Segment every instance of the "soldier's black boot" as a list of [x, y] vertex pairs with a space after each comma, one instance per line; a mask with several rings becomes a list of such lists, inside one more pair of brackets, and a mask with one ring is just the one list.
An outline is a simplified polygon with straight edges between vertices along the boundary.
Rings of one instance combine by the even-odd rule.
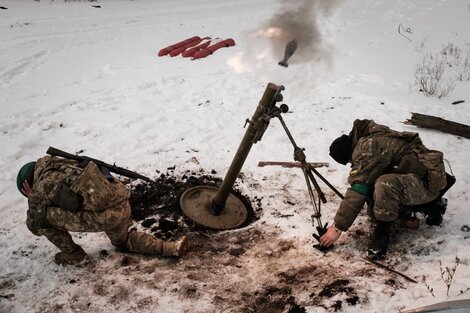
[[386, 253], [390, 239], [391, 229], [392, 222], [377, 221], [377, 223], [372, 236], [371, 242], [368, 248], [368, 257], [375, 259], [380, 259], [384, 257]]
[[443, 197], [446, 192], [455, 184], [456, 178], [450, 174], [446, 173], [447, 184], [445, 188], [441, 190], [439, 196], [435, 199], [429, 202], [422, 204], [410, 206], [409, 205], [408, 209], [413, 212], [419, 212], [423, 213], [426, 217], [426, 224], [433, 226], [439, 226], [443, 220], [443, 216], [446, 211], [447, 207], [447, 199]]
[[431, 226], [440, 226], [443, 220], [443, 216], [446, 211], [447, 207], [447, 199], [445, 198], [440, 198], [435, 201], [427, 208], [422, 212], [426, 215], [426, 224], [430, 225]]

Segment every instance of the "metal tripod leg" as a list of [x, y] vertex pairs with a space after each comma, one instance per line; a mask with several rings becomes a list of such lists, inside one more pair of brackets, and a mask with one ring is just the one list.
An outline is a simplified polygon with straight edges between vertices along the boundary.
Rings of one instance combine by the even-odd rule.
[[[303, 168], [302, 166], [302, 170], [304, 174], [304, 176], [311, 201], [313, 205], [314, 213], [311, 217], [315, 218], [320, 228], [323, 228], [321, 220], [321, 212], [320, 208], [321, 202], [319, 201], [317, 206], [314, 195], [311, 185], [310, 180], [311, 172], [309, 176], [308, 169]], [[318, 188], [317, 191], [318, 193]]]
[[344, 199], [344, 197], [333, 185], [320, 174], [317, 170], [310, 166], [308, 166], [310, 171], [311, 171], [321, 179], [326, 185], [342, 199]]
[[[313, 205], [314, 209], [314, 213], [312, 216], [317, 222], [319, 226], [316, 227], [318, 234], [313, 234], [313, 237], [320, 241], [320, 237], [325, 234], [327, 230], [328, 224], [323, 225], [321, 221], [321, 202], [326, 203], [327, 201], [325, 196], [317, 182], [314, 176], [315, 173], [328, 187], [330, 187], [340, 198], [344, 198], [342, 194], [338, 191], [322, 176], [306, 162], [306, 158], [304, 153], [302, 149], [297, 146], [294, 140], [283, 119], [279, 113], [278, 117], [289, 139], [294, 147], [294, 160], [301, 162], [301, 166], [306, 182], [311, 201]], [[312, 187], [312, 183], [317, 193], [319, 198], [317, 206], [315, 199], [314, 193]], [[321, 250], [325, 250], [329, 248], [318, 245], [316, 246]]]

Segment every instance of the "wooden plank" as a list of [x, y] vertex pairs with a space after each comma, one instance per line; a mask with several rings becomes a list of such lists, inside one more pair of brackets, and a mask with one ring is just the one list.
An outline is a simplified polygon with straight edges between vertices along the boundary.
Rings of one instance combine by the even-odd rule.
[[416, 113], [412, 113], [412, 117], [403, 123], [405, 124], [412, 125], [425, 128], [434, 129], [446, 133], [448, 133], [470, 139], [470, 126], [447, 120], [438, 117]]
[[[259, 167], [272, 166], [281, 166], [287, 168], [300, 168], [302, 163], [298, 162], [288, 162], [268, 161], [260, 161], [258, 164]], [[324, 162], [310, 162], [309, 165], [314, 168], [324, 167], [328, 167], [330, 163]]]

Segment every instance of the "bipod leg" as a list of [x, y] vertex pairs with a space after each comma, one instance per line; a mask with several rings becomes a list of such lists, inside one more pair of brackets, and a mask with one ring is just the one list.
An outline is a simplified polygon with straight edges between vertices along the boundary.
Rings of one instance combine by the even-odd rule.
[[306, 167], [308, 168], [306, 171], [308, 177], [314, 186], [315, 189], [319, 197], [324, 204], [327, 203], [326, 197], [325, 196], [321, 189], [312, 173], [310, 168], [306, 162]]
[[[312, 235], [316, 240], [320, 241], [320, 237], [324, 235], [327, 230], [328, 224], [327, 222], [324, 226], [321, 221], [321, 195], [325, 196], [324, 195], [321, 190], [319, 186], [311, 172], [309, 171], [308, 167], [302, 166], [302, 171], [303, 171], [309, 193], [314, 209], [314, 213], [311, 218], [317, 221], [318, 226], [316, 226], [317, 234], [313, 233]], [[318, 201], [318, 205], [316, 204], [314, 195], [311, 183], [313, 183], [316, 188], [319, 197]], [[331, 247], [323, 247], [318, 244], [313, 246], [321, 251], [326, 251]], [[324, 203], [326, 203], [326, 199], [324, 199]], [[315, 223], [312, 224], [315, 226]]]
[[[326, 233], [328, 224], [322, 225], [321, 218], [321, 213], [320, 208], [321, 202], [325, 203], [327, 202], [326, 198], [312, 173], [312, 169], [308, 164], [304, 153], [302, 149], [298, 147], [295, 141], [287, 127], [283, 119], [280, 114], [277, 115], [286, 133], [294, 148], [294, 160], [301, 162], [302, 166], [301, 166], [306, 182], [308, 190], [312, 203], [314, 207], [314, 215], [311, 216], [317, 220], [318, 226], [316, 227], [318, 234], [312, 234], [314, 238], [315, 238], [319, 241], [321, 236], [322, 236]], [[318, 206], [316, 205], [315, 200], [314, 194], [312, 189], [311, 184], [313, 184], [318, 195], [319, 199]], [[328, 182], [316, 171], [314, 171], [330, 188], [334, 187]], [[332, 246], [328, 247], [325, 247], [318, 245], [313, 246], [317, 248], [322, 251], [328, 250]]]
[[325, 178], [314, 168], [310, 166], [309, 165], [309, 170], [311, 171], [321, 179], [326, 185], [342, 199], [344, 199], [344, 198], [343, 194], [342, 194]]
[[308, 172], [308, 170], [302, 166], [302, 170], [304, 174], [304, 176], [309, 194], [313, 206], [314, 212], [315, 213], [311, 216], [316, 219], [317, 222], [319, 227], [322, 227], [321, 217], [320, 206], [320, 200], [317, 206], [312, 188], [309, 177]]

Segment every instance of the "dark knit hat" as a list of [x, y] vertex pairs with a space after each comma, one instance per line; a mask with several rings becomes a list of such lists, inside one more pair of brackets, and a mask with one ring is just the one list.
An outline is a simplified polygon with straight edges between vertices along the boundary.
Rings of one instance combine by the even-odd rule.
[[24, 181], [27, 180], [29, 184], [32, 188], [33, 184], [34, 176], [34, 170], [36, 162], [30, 162], [22, 166], [18, 173], [17, 178], [17, 187], [20, 192], [24, 195], [22, 191]]
[[352, 138], [347, 135], [343, 135], [334, 140], [330, 146], [330, 153], [329, 153], [332, 158], [339, 163], [345, 165], [350, 161], [352, 152]]

